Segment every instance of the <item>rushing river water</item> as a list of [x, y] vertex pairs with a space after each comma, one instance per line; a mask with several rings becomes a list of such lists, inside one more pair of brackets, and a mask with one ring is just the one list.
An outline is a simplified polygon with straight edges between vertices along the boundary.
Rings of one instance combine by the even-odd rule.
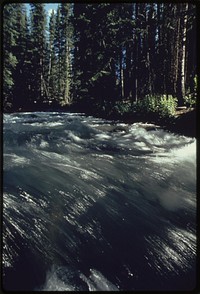
[[5, 290], [72, 290], [77, 291], [86, 290], [192, 290], [196, 284], [196, 139], [177, 135], [137, 123], [130, 125], [121, 124], [85, 116], [80, 114], [35, 112], [37, 113], [4, 114], [3, 151], [4, 158], [3, 170], [3, 285]]

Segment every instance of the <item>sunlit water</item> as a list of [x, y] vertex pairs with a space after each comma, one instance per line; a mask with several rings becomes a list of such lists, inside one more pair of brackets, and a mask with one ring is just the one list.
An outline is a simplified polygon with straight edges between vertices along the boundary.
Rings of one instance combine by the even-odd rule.
[[192, 290], [196, 284], [196, 139], [165, 132], [161, 129], [149, 128], [139, 123], [128, 125], [97, 119], [79, 114], [51, 113], [38, 113], [4, 114], [3, 153], [4, 157], [3, 168], [3, 285], [5, 290], [55, 290], [59, 291], [102, 290]]

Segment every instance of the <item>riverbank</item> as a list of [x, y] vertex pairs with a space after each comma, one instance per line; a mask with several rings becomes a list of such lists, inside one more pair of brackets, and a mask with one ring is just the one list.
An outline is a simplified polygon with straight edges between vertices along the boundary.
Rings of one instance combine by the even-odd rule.
[[[153, 124], [167, 131], [190, 137], [195, 137], [195, 139], [197, 135], [196, 132], [196, 109], [177, 109], [177, 111], [174, 117], [164, 118], [159, 117], [158, 115], [154, 115], [152, 114], [150, 115], [138, 113], [128, 114], [123, 115], [120, 117], [113, 115], [106, 117], [113, 120], [118, 120], [122, 122], [130, 124], [138, 122], [141, 122], [145, 124]], [[149, 130], [153, 129], [153, 127], [151, 128], [147, 130]]]
[[[93, 115], [93, 116], [115, 121], [119, 121], [123, 123], [131, 124], [139, 122], [146, 124], [151, 124], [156, 125], [156, 127], [162, 128], [167, 131], [190, 137], [197, 137], [196, 130], [196, 109], [180, 108], [182, 109], [177, 109], [175, 116], [166, 118], [161, 117], [157, 114], [150, 114], [134, 112], [125, 113], [122, 115], [116, 114], [105, 115], [107, 114], [100, 114], [96, 115], [89, 112], [85, 115]], [[72, 107], [60, 107], [62, 108], [50, 109], [43, 109], [39, 110], [39, 109], [33, 111], [55, 112], [85, 112], [80, 109], [75, 109]], [[155, 126], [147, 129], [150, 130], [155, 128]], [[33, 112], [29, 110], [28, 110], [28, 112]]]
[[179, 133], [179, 134], [191, 137], [197, 137], [197, 131], [196, 110], [194, 109], [189, 111], [188, 111], [178, 114], [174, 117], [173, 122], [172, 122], [165, 126], [166, 130], [168, 130], [172, 132]]

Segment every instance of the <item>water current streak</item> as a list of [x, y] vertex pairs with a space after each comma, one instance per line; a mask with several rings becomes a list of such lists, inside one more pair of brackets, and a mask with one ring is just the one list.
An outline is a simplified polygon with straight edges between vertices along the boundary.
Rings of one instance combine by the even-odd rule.
[[3, 192], [3, 285], [6, 290], [56, 290], [60, 291], [101, 290], [178, 290], [182, 291], [194, 289], [196, 282], [196, 144], [195, 139], [173, 134], [138, 123], [130, 125], [89, 117], [79, 114], [35, 112], [37, 113], [4, 114], [3, 153], [4, 159]]

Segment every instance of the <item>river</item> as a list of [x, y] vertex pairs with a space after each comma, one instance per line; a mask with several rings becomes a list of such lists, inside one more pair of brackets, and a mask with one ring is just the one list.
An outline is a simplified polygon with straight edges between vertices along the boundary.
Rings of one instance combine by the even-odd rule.
[[2, 251], [3, 277], [3, 286], [4, 290], [33, 291], [90, 291], [103, 290], [136, 291], [144, 290], [174, 291], [192, 290], [196, 284], [196, 139], [170, 133], [156, 127], [139, 123], [128, 125], [74, 113], [36, 112], [32, 113], [4, 114], [3, 119], [3, 243]]

